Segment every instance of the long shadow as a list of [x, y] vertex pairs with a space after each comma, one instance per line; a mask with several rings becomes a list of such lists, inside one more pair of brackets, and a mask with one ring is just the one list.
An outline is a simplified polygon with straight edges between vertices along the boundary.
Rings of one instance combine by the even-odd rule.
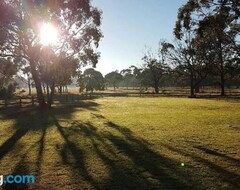
[[[179, 166], [177, 161], [167, 158], [162, 155], [155, 153], [143, 139], [134, 136], [132, 132], [127, 128], [115, 124], [111, 122], [106, 123], [107, 127], [110, 127], [121, 133], [122, 136], [117, 136], [109, 132], [104, 133], [98, 132], [97, 128], [90, 123], [80, 123], [69, 128], [63, 127], [56, 121], [56, 125], [59, 131], [66, 143], [66, 145], [61, 152], [62, 158], [65, 164], [67, 164], [73, 168], [73, 176], [76, 169], [78, 170], [80, 175], [94, 187], [94, 189], [105, 190], [105, 189], [124, 190], [137, 189], [141, 190], [160, 189], [183, 189], [187, 190], [193, 189], [192, 184], [188, 184], [187, 175]], [[85, 161], [83, 147], [80, 148], [81, 145], [69, 140], [71, 134], [77, 133], [77, 132], [86, 138], [91, 140], [91, 144], [94, 148], [97, 155], [102, 161], [109, 171], [108, 178], [101, 182], [97, 181], [87, 170]], [[73, 163], [69, 162], [66, 155], [67, 151], [73, 155], [75, 162]], [[63, 155], [62, 151], [66, 151]], [[104, 118], [103, 116], [98, 118]]]
[[38, 110], [34, 110], [34, 112], [31, 108], [30, 110], [26, 110], [22, 112], [16, 112], [8, 113], [5, 115], [5, 119], [14, 119], [15, 123], [12, 129], [15, 130], [14, 134], [7, 139], [0, 147], [0, 160], [8, 153], [13, 150], [14, 147], [20, 139], [24, 136], [30, 131], [42, 130], [43, 129], [50, 124], [49, 120], [48, 113], [43, 113]]
[[[71, 97], [74, 97], [74, 94], [69, 95], [65, 95], [60, 98], [60, 95], [59, 98], [57, 100], [60, 104], [61, 105], [66, 108], [67, 107], [75, 107], [75, 108], [77, 107], [87, 109], [92, 111], [96, 111], [96, 108], [99, 104], [93, 101], [95, 99], [97, 99], [97, 97], [88, 98], [82, 99], [75, 99]], [[66, 101], [66, 96], [67, 97], [68, 97], [67, 99], [70, 99]]]
[[[69, 139], [69, 135], [66, 131], [59, 123], [55, 117], [53, 115], [54, 121], [55, 119], [55, 124], [59, 132], [63, 138], [65, 142], [65, 144], [64, 145], [60, 151], [61, 157], [62, 155], [63, 164], [66, 164], [72, 167], [73, 174], [72, 177], [75, 178], [76, 181], [79, 181], [79, 177], [83, 178], [83, 180], [84, 180], [91, 183], [92, 186], [98, 190], [97, 185], [89, 174], [86, 167], [85, 160], [84, 162], [85, 157], [83, 151], [73, 142]], [[71, 160], [70, 156], [73, 156], [74, 160]], [[76, 177], [76, 172], [79, 175], [77, 176]]]
[[0, 147], [0, 160], [9, 152], [10, 152], [18, 141], [20, 139], [28, 132], [28, 128], [21, 128], [17, 129], [13, 135], [3, 143]]
[[[32, 149], [33, 148], [39, 144], [39, 151], [36, 165], [37, 169], [36, 175], [35, 177], [38, 177], [39, 180], [40, 178], [41, 173], [40, 172], [41, 168], [42, 154], [44, 146], [44, 141], [46, 130], [46, 128], [44, 128], [43, 131], [43, 133], [39, 141], [34, 144], [27, 149], [26, 151], [15, 166], [13, 170], [9, 175], [23, 175], [30, 174], [30, 171], [29, 166], [25, 160]], [[30, 181], [29, 185], [28, 183], [22, 184], [14, 183], [8, 184], [4, 184], [3, 187], [4, 190], [22, 190], [37, 189], [42, 189], [40, 190], [48, 189], [43, 187], [42, 186], [38, 188], [39, 185], [33, 185]], [[35, 178], [34, 182], [36, 182], [36, 178]]]
[[[201, 157], [195, 153], [189, 153], [179, 149], [175, 147], [170, 146], [165, 144], [164, 146], [170, 150], [178, 153], [185, 156], [190, 157], [197, 162], [201, 163], [209, 168], [219, 174], [219, 180], [228, 184], [228, 189], [240, 189], [240, 175], [237, 174], [225, 169], [222, 167], [208, 160]], [[198, 177], [202, 177], [204, 176], [200, 176]], [[236, 166], [239, 167], [239, 165]], [[236, 161], [235, 159], [234, 161]], [[239, 164], [238, 162], [237, 164]], [[235, 163], [236, 165], [236, 162]]]
[[40, 140], [37, 142], [38, 148], [39, 146], [38, 153], [36, 164], [38, 179], [40, 180], [41, 178], [41, 166], [43, 159], [43, 154], [45, 143], [46, 130], [47, 130], [45, 126], [42, 130], [42, 134]]
[[[13, 171], [9, 174], [7, 175], [24, 175], [29, 174], [30, 170], [28, 165], [25, 160], [27, 157], [29, 153], [36, 144], [34, 144], [28, 148], [24, 154], [20, 157], [20, 159], [13, 169]], [[27, 190], [31, 187], [30, 186], [29, 184], [25, 184], [11, 183], [7, 183], [3, 185], [3, 189], [6, 190]], [[17, 150], [20, 151], [22, 150]]]
[[[18, 153], [17, 154], [16, 160], [17, 156], [19, 160], [17, 163], [13, 168], [11, 173], [6, 175], [31, 175], [29, 167], [29, 162], [28, 164], [25, 160], [32, 149], [36, 147], [40, 143], [39, 153], [37, 163], [37, 168], [41, 167], [40, 166], [41, 156], [39, 156], [43, 153], [41, 151], [43, 148], [43, 142], [46, 130], [47, 126], [48, 128], [49, 123], [47, 115], [42, 113], [37, 110], [29, 109], [31, 110], [25, 110], [22, 112], [17, 111], [19, 112], [8, 113], [5, 117], [11, 119], [15, 119], [16, 123], [15, 124], [12, 128], [13, 130], [16, 129], [13, 135], [4, 142], [0, 147], [0, 161], [9, 153], [14, 150], [14, 154]], [[28, 132], [33, 131], [37, 131], [35, 130], [40, 130], [42, 131], [42, 135], [40, 140], [32, 145], [23, 153], [23, 147], [19, 145], [16, 149], [15, 146], [17, 146], [19, 140], [25, 136]], [[7, 183], [9, 184], [4, 184], [2, 188], [5, 190], [23, 190], [27, 189], [32, 188], [32, 185], [26, 184], [21, 184], [13, 183], [11, 184]], [[33, 142], [36, 139], [32, 139]], [[38, 176], [38, 172], [37, 174], [36, 178]]]
[[[134, 164], [133, 170], [137, 171], [140, 167], [146, 174], [146, 172], [151, 175], [151, 179], [154, 179], [156, 182], [156, 184], [151, 183], [151, 180], [142, 175], [141, 178], [143, 184], [147, 184], [149, 189], [192, 189], [193, 187], [186, 181], [181, 177], [186, 175], [181, 169], [178, 162], [169, 158], [167, 158], [162, 155], [158, 154], [151, 149], [147, 143], [143, 139], [134, 136], [132, 132], [127, 128], [117, 125], [111, 122], [107, 122], [108, 126], [118, 131], [122, 134], [124, 138], [110, 134], [105, 137], [112, 142], [115, 147], [123, 153], [129, 157]], [[138, 188], [138, 184], [135, 184], [135, 188]], [[141, 187], [138, 189], [146, 189]]]
[[[32, 172], [39, 181], [42, 173], [41, 170], [43, 160], [43, 156], [45, 144], [45, 140], [48, 127], [55, 123], [54, 122], [51, 115], [59, 115], [67, 119], [71, 118], [72, 113], [76, 111], [76, 108], [80, 108], [92, 110], [96, 110], [95, 107], [99, 105], [92, 101], [81, 101], [80, 104], [68, 106], [61, 105], [50, 110], [45, 110], [43, 111], [36, 108], [13, 109], [9, 110], [5, 110], [1, 113], [1, 120], [7, 120], [9, 119], [14, 120], [14, 125], [8, 128], [9, 132], [14, 132], [7, 140], [0, 145], [0, 159], [1, 167], [4, 167], [1, 161], [8, 153], [13, 152], [14, 156], [16, 153], [15, 161], [18, 160], [20, 161], [10, 169], [13, 171], [9, 174], [30, 174], [29, 172]], [[35, 138], [29, 139], [29, 143], [33, 143], [28, 150], [24, 153], [23, 146], [18, 146], [20, 139], [24, 137], [27, 133], [32, 131], [36, 131], [40, 136], [39, 141]], [[24, 163], [24, 158], [27, 157], [31, 150], [36, 150], [37, 147], [36, 164], [32, 166], [32, 163]], [[3, 187], [5, 189], [28, 189], [28, 185], [11, 184], [13, 185], [8, 184]], [[36, 170], [31, 169], [31, 171], [27, 168], [31, 165], [31, 168], [36, 168]], [[1, 173], [5, 175], [7, 173]], [[30, 146], [26, 144], [26, 146]], [[40, 188], [43, 189], [43, 187]]]
[[[77, 185], [81, 185], [84, 183], [91, 184], [93, 189], [104, 190], [111, 189], [118, 190], [130, 190], [134, 189], [143, 190], [158, 190], [160, 189], [173, 190], [207, 189], [204, 185], [195, 187], [200, 183], [194, 182], [187, 170], [183, 167], [181, 167], [179, 161], [171, 159], [163, 155], [160, 151], [155, 152], [145, 140], [136, 136], [129, 128], [118, 125], [106, 119], [103, 115], [92, 113], [103, 125], [104, 130], [100, 130], [90, 122], [83, 123], [81, 122], [76, 122], [69, 127], [63, 127], [57, 117], [60, 114], [62, 119], [71, 121], [71, 116], [77, 106], [67, 106], [53, 109], [44, 113], [37, 111], [30, 116], [25, 113], [14, 115], [5, 115], [6, 118], [16, 118], [15, 133], [0, 146], [0, 161], [11, 151], [22, 137], [31, 131], [39, 131], [40, 135], [36, 141], [19, 159], [19, 161], [13, 169], [13, 173], [20, 174], [30, 174], [29, 163], [23, 161], [32, 149], [37, 147], [36, 164], [36, 177], [40, 177], [42, 173], [42, 169], [43, 155], [46, 144], [46, 136], [48, 127], [55, 125], [60, 135], [64, 141], [62, 145], [56, 145], [56, 149], [58, 150], [61, 157], [63, 166], [70, 168], [72, 184]], [[169, 149], [182, 155], [188, 156], [209, 166], [219, 173], [223, 175], [222, 180], [232, 184], [236, 187], [240, 187], [236, 181], [239, 177], [215, 164], [196, 155], [184, 152], [176, 148], [165, 145], [160, 145]], [[102, 181], [99, 181], [98, 176], [94, 175], [90, 170], [94, 171], [94, 165], [90, 166], [86, 163], [87, 155], [91, 151], [96, 155], [95, 159], [99, 159], [104, 166], [103, 168], [107, 168], [107, 173]], [[95, 110], [98, 105], [90, 102], [85, 104], [84, 109]], [[6, 186], [5, 189], [16, 189], [20, 187], [11, 187]], [[84, 138], [81, 142], [75, 137], [80, 137]], [[28, 186], [23, 186], [19, 189], [28, 189]], [[35, 126], [30, 125], [33, 121], [37, 123]], [[210, 151], [210, 154], [218, 154]], [[59, 184], [55, 180], [53, 184]], [[84, 142], [87, 141], [90, 145]]]
[[208, 148], [201, 146], [194, 146], [194, 148], [196, 148], [208, 154], [219, 157], [223, 158], [230, 162], [234, 162], [240, 169], [240, 159], [233, 158], [226, 155], [218, 152], [214, 150], [212, 150]]

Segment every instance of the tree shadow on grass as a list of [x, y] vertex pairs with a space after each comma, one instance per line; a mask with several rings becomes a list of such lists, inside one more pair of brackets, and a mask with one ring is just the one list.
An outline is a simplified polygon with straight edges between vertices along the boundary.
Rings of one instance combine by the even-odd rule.
[[226, 155], [222, 153], [220, 153], [215, 150], [213, 150], [209, 148], [207, 148], [203, 146], [194, 146], [194, 148], [196, 148], [204, 152], [204, 153], [219, 157], [220, 157], [230, 162], [231, 162], [235, 163], [240, 169], [240, 159], [233, 158]]
[[[46, 137], [47, 129], [56, 123], [52, 119], [52, 115], [60, 115], [67, 119], [71, 119], [71, 115], [79, 108], [84, 109], [95, 110], [98, 105], [97, 103], [90, 101], [83, 101], [76, 105], [68, 105], [66, 106], [62, 105], [54, 108], [50, 110], [40, 110], [36, 108], [13, 109], [4, 111], [0, 113], [2, 120], [14, 120], [14, 125], [10, 127], [9, 131], [13, 134], [0, 145], [0, 159], [1, 167], [4, 167], [2, 159], [9, 154], [16, 155], [13, 160], [19, 160], [16, 165], [11, 168], [12, 173], [0, 173], [6, 175], [30, 175], [29, 165], [34, 163], [25, 162], [25, 158], [27, 158], [29, 153], [34, 149], [37, 149], [36, 162], [34, 165], [35, 170], [34, 173], [40, 182], [40, 180], [43, 157], [44, 148], [46, 143]], [[39, 189], [32, 186], [28, 184], [5, 184], [2, 188], [7, 190], [10, 189]], [[38, 136], [33, 138], [29, 140], [30, 145], [26, 144], [19, 143], [20, 139], [24, 138], [27, 134], [34, 131], [37, 132]], [[22, 145], [30, 148], [22, 150]], [[44, 187], [39, 188], [44, 190]], [[30, 171], [33, 172], [33, 170]]]
[[[127, 128], [115, 124], [107, 121], [106, 126], [120, 132], [121, 136], [108, 132], [104, 133], [98, 132], [98, 128], [89, 123], [80, 123], [72, 127], [68, 128], [61, 126], [57, 120], [55, 120], [58, 129], [65, 141], [65, 144], [60, 151], [64, 164], [68, 164], [72, 168], [73, 176], [76, 176], [76, 171], [79, 176], [74, 179], [76, 184], [79, 179], [87, 181], [95, 189], [103, 190], [107, 189], [122, 190], [139, 189], [137, 190], [160, 189], [191, 189], [193, 188], [183, 176], [187, 175], [182, 169], [177, 161], [165, 157], [154, 152], [144, 140], [133, 135], [133, 133]], [[72, 134], [76, 134], [77, 132], [90, 141], [90, 147], [94, 150], [97, 157], [103, 164], [102, 168], [106, 168], [107, 176], [103, 181], [99, 180], [89, 171], [96, 170], [92, 165], [92, 169], [86, 167], [85, 159], [86, 155], [84, 154], [86, 148], [70, 140]], [[67, 156], [67, 152], [71, 154], [73, 158], [72, 160]]]
[[17, 142], [17, 141], [23, 137], [28, 131], [28, 129], [27, 128], [19, 129], [21, 128], [17, 129], [13, 135], [3, 143], [0, 147], [0, 160], [9, 152], [10, 152]]
[[[27, 164], [24, 163], [22, 159], [20, 160], [23, 162], [20, 162], [15, 166], [14, 171], [10, 174], [8, 175], [27, 175], [29, 173], [29, 169]], [[6, 190], [28, 190], [29, 188], [29, 184], [13, 183], [9, 184], [11, 183], [7, 183], [3, 185], [3, 189]]]
[[[41, 173], [41, 164], [43, 156], [44, 143], [45, 143], [46, 128], [45, 126], [42, 130], [42, 134], [40, 140], [35, 143], [27, 149], [27, 151], [23, 154], [18, 162], [15, 166], [12, 173], [8, 175], [33, 175], [31, 174], [30, 174], [29, 163], [25, 160], [27, 160], [28, 155], [33, 148], [37, 146], [39, 150], [38, 152], [36, 164], [36, 172], [38, 179], [40, 179]], [[18, 183], [4, 184], [3, 189], [6, 190], [25, 190], [36, 189], [40, 189], [43, 190], [48, 188], [41, 187], [39, 188], [35, 185], [34, 188], [32, 184], [31, 186], [32, 180], [30, 180], [29, 183], [21, 184]], [[36, 179], [35, 177], [33, 184], [34, 183], [35, 183]]]
[[[195, 172], [194, 177], [198, 171], [194, 171], [194, 167], [189, 169], [180, 166], [180, 162], [163, 155], [158, 149], [158, 153], [152, 149], [151, 145], [143, 139], [135, 135], [130, 129], [107, 120], [103, 115], [96, 113], [90, 114], [103, 123], [101, 127], [97, 126], [90, 122], [85, 122], [77, 121], [71, 122], [72, 115], [76, 110], [81, 111], [78, 106], [55, 107], [53, 110], [43, 112], [39, 111], [27, 111], [16, 114], [4, 115], [5, 118], [11, 118], [16, 120], [13, 135], [8, 138], [0, 147], [0, 162], [14, 149], [21, 139], [28, 133], [34, 131], [40, 133], [28, 148], [27, 150], [22, 150], [21, 147], [16, 151], [21, 152], [17, 163], [13, 167], [11, 174], [31, 174], [33, 165], [37, 183], [42, 175], [42, 163], [44, 158], [43, 153], [48, 142], [46, 139], [49, 127], [55, 127], [57, 132], [63, 141], [61, 144], [53, 144], [62, 161], [58, 164], [61, 168], [66, 167], [71, 177], [69, 184], [69, 189], [94, 189], [103, 190], [107, 189], [122, 190], [130, 190], [134, 189], [143, 190], [156, 190], [163, 189], [170, 190], [207, 189], [208, 185], [192, 180], [192, 174], [187, 172]], [[158, 144], [160, 146], [166, 148], [181, 155], [190, 157], [199, 162], [210, 167], [218, 173], [222, 175], [221, 179], [225, 182], [239, 189], [238, 176], [207, 160], [193, 153], [185, 152], [169, 145]], [[12, 185], [5, 185], [3, 189], [50, 189], [54, 186], [59, 187], [60, 181], [56, 180], [44, 185], [35, 184], [34, 187], [28, 184], [20, 186], [16, 184]], [[208, 150], [204, 147], [195, 147], [211, 155], [224, 157], [224, 159], [228, 159], [227, 157], [218, 153]], [[33, 164], [27, 161], [28, 156], [35, 147], [36, 151], [36, 159]], [[95, 110], [98, 104], [87, 102], [83, 108], [90, 111]], [[61, 120], [70, 121], [70, 126], [64, 126]], [[49, 174], [55, 175], [55, 170]], [[236, 159], [231, 162], [237, 163]], [[203, 180], [200, 175], [199, 180]], [[52, 155], [46, 155], [47, 158]]]
[[[6, 116], [6, 118], [16, 119], [16, 123], [13, 127], [15, 130], [14, 134], [3, 143], [0, 147], [0, 161], [9, 153], [13, 150], [16, 155], [15, 159], [19, 160], [16, 165], [12, 168], [12, 172], [8, 174], [3, 175], [31, 175], [29, 167], [29, 163], [26, 161], [30, 152], [36, 147], [38, 147], [38, 153], [36, 163], [37, 173], [36, 171], [37, 176], [40, 176], [40, 172], [41, 166], [42, 156], [44, 145], [44, 136], [45, 138], [47, 128], [49, 127], [51, 123], [49, 120], [48, 114], [40, 112], [38, 109], [32, 112], [32, 108], [30, 112], [25, 111], [18, 114], [14, 113]], [[24, 137], [28, 133], [32, 131], [41, 131], [41, 137], [36, 143], [34, 138], [31, 142], [35, 142], [31, 145], [26, 145], [30, 147], [26, 150], [22, 150], [21, 146], [23, 145], [19, 146], [19, 140]], [[8, 183], [9, 184], [4, 184], [3, 189], [8, 190], [17, 190], [32, 189], [32, 185], [28, 184]], [[5, 166], [0, 166], [3, 167]]]
[[[172, 151], [184, 156], [189, 157], [199, 164], [200, 165], [208, 167], [210, 171], [214, 173], [217, 177], [217, 181], [213, 182], [215, 183], [219, 182], [219, 184], [217, 185], [226, 186], [227, 184], [227, 187], [218, 187], [218, 189], [226, 189], [226, 188], [230, 190], [240, 189], [240, 175], [225, 168], [216, 163], [211, 161], [208, 159], [204, 158], [195, 152], [187, 152], [172, 146], [165, 144], [164, 145], [165, 147]], [[239, 160], [232, 158], [217, 152], [201, 146], [194, 146], [194, 148], [196, 148], [202, 151], [204, 151], [205, 154], [209, 154], [218, 158], [219, 159], [223, 159], [225, 163], [225, 164], [229, 165], [229, 164], [235, 168], [240, 168], [240, 164]], [[199, 179], [196, 180], [200, 180], [199, 181], [205, 177], [200, 174], [198, 175]], [[202, 174], [205, 175], [207, 174]]]

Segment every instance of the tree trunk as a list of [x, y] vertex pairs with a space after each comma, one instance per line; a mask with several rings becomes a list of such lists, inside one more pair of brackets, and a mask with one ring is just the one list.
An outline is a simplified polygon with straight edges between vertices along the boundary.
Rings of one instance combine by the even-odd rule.
[[63, 90], [62, 89], [62, 85], [60, 85], [59, 89], [59, 93], [62, 94]]
[[54, 82], [51, 86], [50, 90], [51, 90], [50, 94], [49, 94], [47, 102], [48, 108], [51, 108], [51, 106], [53, 102], [53, 98], [55, 90], [55, 86]]
[[224, 65], [223, 54], [223, 50], [221, 42], [221, 40], [219, 40], [219, 45], [218, 43], [219, 49], [219, 53], [220, 69], [220, 80], [221, 92], [221, 96], [225, 96], [225, 76]]
[[191, 71], [190, 78], [190, 98], [195, 98], [195, 94], [194, 89], [195, 91], [194, 86], [194, 79], [193, 74]]
[[159, 89], [158, 84], [155, 83], [154, 85], [155, 93], [158, 94], [159, 94]]
[[36, 69], [34, 65], [34, 63], [29, 64], [31, 65], [31, 71], [33, 79], [35, 83], [37, 95], [38, 100], [40, 108], [42, 109], [46, 108], [46, 104], [45, 99], [43, 94], [42, 89], [41, 83], [37, 73]]
[[221, 89], [221, 96], [225, 96], [225, 81], [224, 76], [225, 75], [221, 76], [221, 85], [220, 83]]
[[220, 79], [221, 95], [221, 96], [225, 96], [225, 80], [224, 71], [223, 64], [221, 64], [221, 68]]
[[200, 91], [200, 85], [198, 84], [196, 85], [195, 86], [195, 93], [199, 93]]
[[28, 77], [28, 87], [29, 93], [27, 94], [31, 95], [31, 80], [29, 76]]

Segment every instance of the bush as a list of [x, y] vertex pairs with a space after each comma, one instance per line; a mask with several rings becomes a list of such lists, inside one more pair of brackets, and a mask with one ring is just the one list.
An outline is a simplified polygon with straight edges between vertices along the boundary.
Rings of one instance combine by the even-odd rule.
[[13, 83], [15, 84], [10, 84], [6, 87], [1, 88], [0, 91], [0, 98], [4, 98], [2, 99], [7, 98], [11, 98], [13, 96], [16, 89], [17, 84]]

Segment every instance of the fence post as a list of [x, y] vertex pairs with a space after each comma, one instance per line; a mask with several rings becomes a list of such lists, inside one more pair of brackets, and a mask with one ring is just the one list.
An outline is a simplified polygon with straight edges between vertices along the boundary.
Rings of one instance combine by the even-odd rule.
[[21, 109], [22, 105], [22, 100], [21, 96], [19, 102], [20, 105], [19, 105]]
[[32, 106], [34, 106], [34, 97], [32, 95], [31, 100]]
[[7, 98], [5, 98], [5, 106], [4, 104], [5, 108], [7, 108], [7, 104], [8, 104]]

